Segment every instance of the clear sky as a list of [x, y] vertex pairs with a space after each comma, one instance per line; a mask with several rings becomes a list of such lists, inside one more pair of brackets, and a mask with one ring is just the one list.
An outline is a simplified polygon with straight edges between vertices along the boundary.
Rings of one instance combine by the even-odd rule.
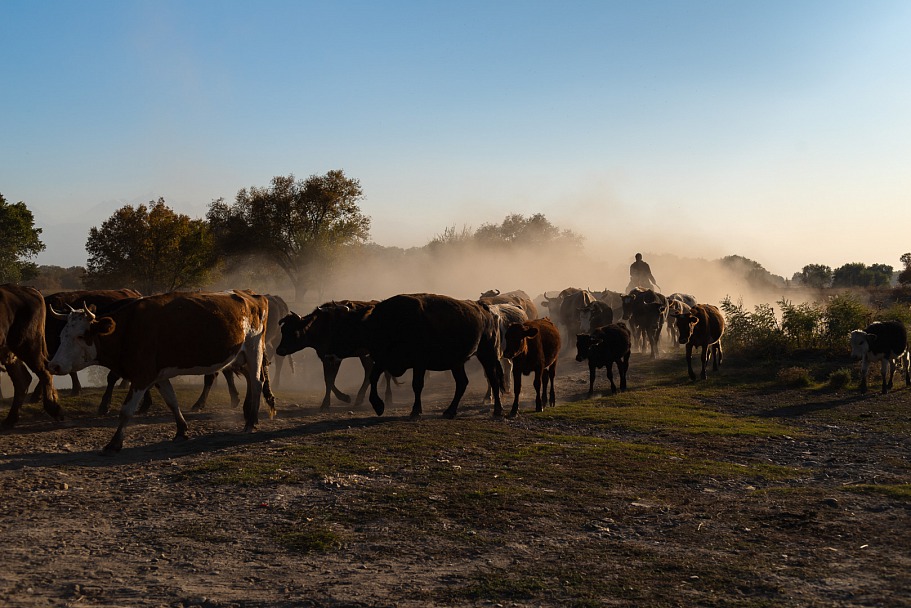
[[666, 1], [307, 1], [151, 0], [65, 1], [1, 0], [0, 10], [0, 191], [9, 202], [24, 201], [33, 211], [47, 247], [39, 264], [84, 265], [86, 235], [120, 207], [164, 197], [171, 208], [201, 218], [214, 198], [232, 199], [242, 187], [267, 186], [274, 175], [306, 176], [340, 168], [361, 182], [375, 243], [406, 247], [423, 245], [446, 228], [498, 223], [509, 213], [544, 213], [555, 225], [582, 233], [592, 248], [710, 258], [741, 254], [788, 278], [806, 264], [884, 263], [897, 267], [911, 243], [911, 3], [906, 0]]

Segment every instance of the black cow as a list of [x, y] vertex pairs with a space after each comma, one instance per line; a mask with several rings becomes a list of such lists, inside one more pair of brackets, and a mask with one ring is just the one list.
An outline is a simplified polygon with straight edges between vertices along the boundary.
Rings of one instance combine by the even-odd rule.
[[667, 300], [665, 296], [650, 289], [636, 288], [623, 297], [623, 319], [629, 321], [633, 338], [640, 352], [645, 350], [646, 343], [650, 346], [651, 359], [657, 357], [660, 338], [667, 313]]
[[591, 303], [580, 310], [580, 333], [591, 333], [594, 328], [602, 327], [612, 323], [614, 319], [614, 313], [612, 308], [608, 303], [598, 300], [596, 300]]
[[625, 391], [627, 387], [627, 374], [631, 352], [631, 335], [629, 329], [622, 322], [597, 328], [590, 334], [585, 333], [577, 335], [577, 353], [576, 360], [580, 362], [588, 360], [590, 385], [588, 394], [590, 398], [594, 391], [594, 385], [597, 368], [606, 367], [607, 376], [610, 382], [612, 395], [617, 392], [617, 387], [614, 382], [612, 370], [612, 366], [616, 364], [620, 381], [620, 391]]
[[911, 376], [909, 372], [907, 346], [907, 332], [904, 324], [898, 321], [873, 322], [864, 330], [853, 330], [850, 335], [850, 342], [853, 359], [862, 361], [862, 366], [860, 390], [864, 393], [867, 389], [867, 378], [870, 361], [881, 361], [882, 383], [881, 393], [885, 394], [892, 388], [895, 369], [897, 361], [904, 372], [906, 385], [911, 384]]
[[551, 298], [546, 295], [543, 303], [550, 311], [561, 328], [561, 333], [565, 334], [567, 339], [562, 341], [563, 345], [568, 348], [570, 343], [570, 338], [580, 332], [580, 311], [596, 300], [594, 295], [587, 290], [571, 287], [562, 290], [556, 298]]
[[454, 418], [460, 401], [468, 384], [465, 363], [473, 356], [477, 356], [493, 389], [494, 416], [502, 416], [500, 392], [503, 381], [503, 371], [498, 359], [496, 336], [497, 332], [497, 319], [481, 304], [474, 301], [457, 300], [447, 296], [423, 293], [397, 295], [376, 304], [365, 320], [369, 351], [375, 363], [370, 375], [370, 401], [378, 415], [382, 415], [386, 406], [377, 391], [378, 380], [385, 371], [397, 377], [409, 369], [413, 370], [412, 385], [415, 397], [411, 418], [419, 417], [422, 413], [421, 396], [426, 370], [451, 371], [456, 383], [456, 390], [450, 405], [442, 415], [447, 418]]

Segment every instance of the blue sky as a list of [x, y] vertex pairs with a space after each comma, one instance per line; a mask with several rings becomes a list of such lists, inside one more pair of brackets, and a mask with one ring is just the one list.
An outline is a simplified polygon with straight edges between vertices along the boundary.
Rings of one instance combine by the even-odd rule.
[[34, 212], [47, 248], [37, 262], [63, 265], [84, 264], [86, 235], [121, 206], [164, 198], [173, 209], [200, 218], [214, 198], [232, 199], [241, 187], [267, 186], [274, 175], [307, 176], [338, 168], [361, 181], [373, 239], [382, 245], [420, 246], [449, 226], [474, 228], [513, 213], [543, 213], [556, 224], [583, 234], [591, 250], [629, 258], [636, 251], [698, 257], [745, 256], [788, 278], [805, 264], [884, 263], [899, 267], [899, 255], [911, 250], [911, 35], [911, 2], [875, 1], [412, 2], [46, 1], [0, 1], [0, 191], [9, 202], [24, 201]]

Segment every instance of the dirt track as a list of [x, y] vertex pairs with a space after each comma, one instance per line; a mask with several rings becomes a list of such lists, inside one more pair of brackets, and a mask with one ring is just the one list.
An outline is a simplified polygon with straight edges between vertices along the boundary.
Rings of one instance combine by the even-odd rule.
[[[191, 440], [173, 444], [174, 422], [159, 409], [129, 426], [125, 450], [113, 458], [98, 454], [116, 426], [115, 418], [73, 414], [61, 426], [30, 408], [17, 430], [0, 436], [0, 491], [5, 497], [0, 529], [3, 545], [0, 603], [5, 606], [293, 606], [560, 605], [911, 605], [911, 520], [908, 500], [838, 490], [851, 483], [907, 484], [911, 455], [907, 419], [897, 415], [911, 394], [906, 388], [887, 395], [772, 393], [750, 389], [707, 393], [717, 408], [784, 420], [805, 432], [806, 437], [688, 439], [660, 430], [656, 440], [680, 449], [688, 457], [771, 464], [813, 472], [766, 493], [758, 481], [691, 474], [666, 480], [645, 475], [637, 488], [619, 481], [592, 505], [573, 495], [575, 485], [560, 486], [542, 456], [540, 485], [552, 483], [563, 496], [558, 507], [514, 500], [498, 505], [503, 517], [468, 527], [445, 509], [444, 490], [434, 490], [434, 467], [484, 471], [490, 465], [490, 445], [439, 451], [418, 462], [397, 460], [394, 444], [386, 448], [392, 464], [381, 472], [324, 474], [316, 483], [278, 465], [274, 482], [234, 485], [214, 482], [204, 468], [216, 458], [280, 462], [282, 453], [304, 453], [327, 441], [361, 441], [375, 432], [426, 433], [449, 438], [463, 427], [513, 436], [561, 433], [627, 442], [643, 441], [642, 430], [536, 420], [523, 400], [523, 417], [507, 423], [490, 421], [488, 408], [480, 405], [481, 383], [473, 381], [456, 421], [439, 420], [452, 388], [443, 378], [429, 385], [423, 422], [406, 422], [408, 386], [399, 387], [397, 405], [381, 419], [368, 411], [336, 406], [331, 414], [318, 413], [316, 393], [283, 395], [278, 419], [263, 422], [258, 433], [242, 435], [240, 413], [218, 402], [207, 413], [189, 413]], [[290, 551], [275, 531], [295, 529], [328, 517], [346, 528], [345, 543], [323, 551]], [[557, 382], [560, 395], [578, 396], [586, 389], [587, 373], [569, 363]], [[496, 575], [523, 581], [554, 571], [553, 588], [500, 588]], [[642, 363], [627, 395], [653, 380]], [[419, 511], [395, 502], [408, 490], [421, 501]], [[376, 504], [368, 503], [373, 492], [399, 487]], [[865, 420], [879, 422], [883, 430], [867, 434]], [[426, 469], [431, 471], [418, 484], [403, 485]]]

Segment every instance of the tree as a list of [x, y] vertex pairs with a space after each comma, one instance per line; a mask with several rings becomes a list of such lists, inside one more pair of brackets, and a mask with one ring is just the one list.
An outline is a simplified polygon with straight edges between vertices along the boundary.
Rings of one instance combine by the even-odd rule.
[[800, 273], [795, 273], [794, 278], [795, 281], [812, 288], [823, 289], [829, 287], [832, 281], [832, 270], [829, 266], [818, 264], [811, 264], [804, 266]]
[[295, 180], [294, 175], [273, 177], [270, 188], [253, 187], [239, 191], [232, 205], [219, 198], [210, 205], [207, 216], [223, 254], [239, 259], [260, 255], [278, 266], [295, 286], [296, 302], [302, 302], [304, 293], [324, 274], [342, 248], [365, 243], [369, 235], [370, 219], [361, 213], [357, 203], [364, 197], [359, 181], [345, 176], [343, 170], [332, 170], [322, 176], [312, 175], [305, 180]]
[[219, 262], [213, 234], [204, 220], [192, 219], [185, 215], [176, 213], [167, 206], [162, 197], [156, 202], [134, 208], [128, 205], [115, 212], [100, 228], [92, 227], [85, 247], [89, 255], [85, 279], [88, 288], [133, 288], [144, 294], [151, 294], [200, 287], [211, 281], [217, 272]]
[[874, 264], [869, 267], [862, 263], [848, 263], [834, 270], [832, 283], [833, 287], [873, 287], [889, 285], [891, 282], [893, 267], [882, 264]]
[[585, 238], [567, 229], [561, 229], [554, 225], [540, 212], [529, 217], [519, 214], [508, 214], [500, 225], [490, 224], [484, 224], [474, 233], [474, 239], [478, 244], [497, 247], [517, 245], [534, 248], [556, 244], [562, 244], [571, 249], [580, 249]]
[[32, 213], [22, 201], [12, 204], [8, 203], [0, 193], [0, 283], [16, 283], [33, 279], [37, 274], [37, 268], [36, 264], [27, 260], [45, 249], [45, 244], [40, 240], [41, 228], [34, 228], [34, 218]]
[[898, 282], [903, 285], [911, 284], [911, 253], [905, 253], [900, 257], [900, 261], [904, 264], [904, 269], [900, 273], [898, 277]]
[[720, 260], [721, 264], [738, 274], [744, 277], [748, 284], [757, 288], [775, 288], [783, 285], [786, 281], [782, 277], [772, 274], [759, 263], [748, 258], [738, 255], [729, 255]]

